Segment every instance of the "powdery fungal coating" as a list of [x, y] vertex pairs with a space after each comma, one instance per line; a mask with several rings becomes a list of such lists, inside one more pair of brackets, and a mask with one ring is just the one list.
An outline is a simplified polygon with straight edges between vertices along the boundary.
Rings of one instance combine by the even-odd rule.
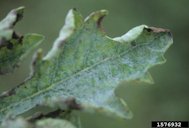
[[43, 104], [54, 107], [59, 107], [63, 109], [69, 108], [70, 103], [61, 101], [69, 101], [66, 99], [74, 99], [73, 101], [79, 106], [79, 110], [88, 111], [95, 111], [104, 112], [109, 115], [112, 115], [124, 118], [131, 118], [132, 114], [128, 108], [124, 100], [116, 96], [114, 92], [121, 81], [127, 81], [138, 80], [150, 83], [154, 82], [153, 81], [148, 69], [154, 66], [165, 62], [163, 55], [168, 48], [173, 42], [171, 35], [169, 31], [158, 30], [158, 28], [153, 28], [143, 25], [133, 28], [127, 33], [120, 37], [112, 38], [108, 37], [101, 29], [98, 24], [107, 13], [107, 10], [101, 10], [93, 13], [84, 20], [80, 14], [80, 13], [75, 10], [70, 10], [66, 18], [65, 25], [61, 30], [59, 36], [55, 41], [52, 49], [43, 59], [38, 52], [33, 68], [33, 75], [25, 82], [13, 91], [9, 96], [5, 96], [0, 99], [0, 121], [4, 118], [6, 114], [19, 115], [33, 108], [38, 105]]

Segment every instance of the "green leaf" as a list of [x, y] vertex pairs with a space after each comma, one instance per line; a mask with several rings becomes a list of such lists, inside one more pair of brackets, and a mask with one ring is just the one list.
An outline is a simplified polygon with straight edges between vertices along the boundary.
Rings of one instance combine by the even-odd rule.
[[38, 128], [76, 128], [75, 126], [68, 121], [67, 120], [57, 119], [52, 119], [50, 118], [38, 120], [37, 122], [33, 123], [28, 122], [25, 120], [21, 118], [16, 118], [18, 119], [10, 120], [11, 119], [3, 121], [0, 127], [1, 128], [35, 128], [33, 127]]
[[36, 34], [32, 34], [20, 35], [16, 33], [13, 29], [13, 28], [18, 21], [22, 19], [23, 15], [24, 8], [22, 7], [21, 7], [11, 11], [6, 17], [6, 18], [1, 21], [0, 24], [0, 75], [6, 73], [13, 71], [14, 67], [18, 67], [18, 63], [25, 58], [30, 51], [35, 47], [40, 44], [44, 37], [40, 35]]
[[127, 33], [120, 37], [112, 38], [108, 37], [101, 29], [101, 19], [107, 14], [107, 10], [101, 10], [93, 13], [84, 20], [80, 14], [75, 10], [70, 10], [66, 18], [65, 25], [61, 30], [59, 36], [55, 41], [52, 49], [46, 56], [42, 58], [41, 52], [38, 52], [33, 63], [33, 75], [21, 85], [15, 89], [9, 92], [5, 92], [6, 96], [2, 94], [0, 101], [0, 121], [4, 118], [6, 114], [19, 115], [41, 104], [47, 103], [50, 104], [56, 103], [56, 101], [62, 101], [61, 109], [77, 109], [85, 111], [95, 111], [104, 112], [108, 115], [116, 116], [124, 118], [131, 118], [132, 114], [128, 108], [124, 100], [116, 96], [114, 92], [121, 81], [127, 81], [138, 80], [152, 83], [152, 79], [148, 71], [148, 69], [154, 66], [165, 62], [163, 55], [168, 48], [173, 42], [171, 34], [168, 30], [141, 25], [132, 29]]
[[18, 118], [16, 119], [7, 119], [2, 122], [0, 126], [0, 128], [33, 128], [32, 125], [23, 119], [22, 118]]

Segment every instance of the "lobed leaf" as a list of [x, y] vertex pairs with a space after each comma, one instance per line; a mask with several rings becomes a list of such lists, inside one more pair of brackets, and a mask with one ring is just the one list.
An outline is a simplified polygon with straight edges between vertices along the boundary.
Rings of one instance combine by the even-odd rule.
[[6, 17], [6, 18], [1, 21], [0, 24], [0, 75], [10, 72], [12, 72], [14, 68], [18, 67], [18, 63], [25, 58], [30, 51], [35, 47], [40, 44], [44, 37], [40, 35], [36, 34], [32, 34], [20, 35], [16, 33], [13, 29], [13, 28], [18, 21], [22, 19], [23, 15], [24, 7], [20, 7], [11, 11]]
[[6, 95], [1, 95], [0, 103], [0, 121], [8, 114], [11, 114], [16, 116], [25, 112], [41, 104], [47, 104], [53, 106], [59, 106], [55, 103], [61, 103], [61, 109], [77, 109], [85, 111], [95, 111], [104, 112], [109, 115], [112, 115], [124, 118], [132, 118], [132, 113], [128, 108], [124, 100], [118, 97], [114, 93], [120, 82], [121, 81], [127, 81], [138, 80], [152, 83], [153, 81], [148, 69], [154, 66], [165, 62], [163, 55], [168, 48], [173, 42], [171, 34], [168, 30], [141, 25], [132, 29], [121, 37], [111, 38], [106, 35], [101, 29], [101, 20], [107, 14], [107, 10], [101, 10], [93, 13], [84, 20], [80, 13], [75, 10], [70, 10], [67, 15], [64, 27], [61, 30], [59, 36], [55, 41], [51, 51], [44, 57], [42, 57], [41, 52], [38, 52], [33, 63], [33, 75], [21, 85], [15, 89], [5, 93]]

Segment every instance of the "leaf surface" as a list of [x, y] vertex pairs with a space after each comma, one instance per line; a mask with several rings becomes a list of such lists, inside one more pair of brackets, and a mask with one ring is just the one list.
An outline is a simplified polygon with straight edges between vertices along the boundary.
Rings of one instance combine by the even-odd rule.
[[150, 68], [156, 65], [166, 62], [163, 56], [165, 52], [172, 43], [172, 37], [170, 31], [165, 29], [150, 27], [143, 25], [139, 26], [132, 29], [121, 37], [111, 38], [109, 37], [103, 32], [100, 24], [103, 17], [108, 14], [106, 10], [101, 10], [93, 13], [84, 20], [80, 14], [80, 13], [75, 10], [70, 10], [67, 15], [64, 27], [61, 30], [59, 36], [55, 41], [53, 46], [49, 53], [43, 58], [40, 51], [37, 53], [33, 65], [33, 74], [30, 78], [17, 88], [6, 93], [9, 96], [1, 96], [0, 103], [0, 120], [2, 120], [7, 114], [18, 115], [23, 113], [41, 104], [48, 103], [56, 105], [56, 101], [61, 101], [65, 105], [63, 109], [67, 108], [84, 110], [85, 111], [94, 111], [105, 112], [106, 114], [126, 118], [131, 118], [132, 114], [128, 108], [124, 100], [116, 96], [114, 92], [121, 81], [127, 81], [138, 80], [152, 83], [152, 78], [148, 70]]
[[24, 59], [31, 50], [35, 47], [40, 44], [43, 39], [43, 36], [36, 34], [32, 34], [20, 35], [16, 33], [13, 29], [13, 28], [18, 21], [22, 19], [23, 15], [24, 8], [22, 7], [21, 7], [11, 11], [1, 22], [0, 20], [0, 75], [10, 72], [12, 72], [15, 67], [17, 67], [19, 62]]

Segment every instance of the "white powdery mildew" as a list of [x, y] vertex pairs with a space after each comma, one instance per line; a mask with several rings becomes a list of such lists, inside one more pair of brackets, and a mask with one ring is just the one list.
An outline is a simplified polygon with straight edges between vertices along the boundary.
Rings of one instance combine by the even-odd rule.
[[75, 16], [73, 10], [70, 10], [67, 15], [66, 17], [65, 24], [61, 30], [60, 31], [59, 37], [55, 40], [54, 44], [51, 50], [43, 59], [44, 60], [49, 60], [54, 57], [59, 53], [60, 50], [61, 52], [61, 46], [64, 46], [61, 44], [65, 42], [64, 41], [70, 37], [74, 31], [75, 27]]
[[148, 26], [145, 25], [142, 25], [138, 26], [132, 29], [122, 36], [121, 37], [117, 37], [113, 38], [113, 40], [123, 43], [131, 42], [135, 40], [135, 38], [136, 40], [138, 36], [142, 34], [140, 33], [142, 33], [144, 28]]
[[0, 30], [9, 29], [11, 29], [9, 28], [13, 26], [12, 25], [16, 20], [17, 14], [16, 16], [16, 12], [17, 11], [13, 10], [4, 18], [6, 19], [3, 19], [0, 23]]
[[[12, 105], [8, 107], [7, 111], [11, 109], [15, 112], [14, 115], [18, 115], [17, 111], [18, 109], [20, 114], [32, 108], [47, 98], [51, 98], [53, 102], [53, 97], [58, 98], [63, 98], [65, 101], [70, 98], [75, 98], [79, 104], [86, 109], [105, 111], [106, 112], [126, 118], [128, 118], [129, 112], [124, 101], [114, 95], [115, 88], [119, 85], [119, 82], [124, 80], [127, 81], [139, 79], [145, 77], [145, 80], [150, 78], [147, 70], [152, 66], [163, 61], [161, 59], [163, 53], [158, 53], [148, 46], [153, 43], [155, 45], [153, 36], [148, 36], [147, 39], [143, 37], [143, 30], [148, 26], [142, 25], [134, 28], [124, 35], [123, 36], [112, 39], [97, 32], [87, 26], [90, 21], [92, 27], [95, 20], [95, 26], [97, 21], [108, 12], [100, 11], [93, 13], [85, 20], [86, 26], [79, 31], [75, 31], [76, 27], [78, 28], [75, 20], [77, 20], [72, 9], [67, 15], [64, 27], [62, 29], [58, 38], [55, 42], [52, 49], [42, 60], [49, 60], [53, 63], [47, 63], [50, 69], [47, 74], [46, 67], [38, 73], [43, 74], [41, 77], [42, 82], [37, 83], [44, 87], [21, 101], [15, 101]], [[158, 45], [153, 47], [160, 49], [169, 43], [166, 39], [161, 47]], [[75, 36], [74, 31], [78, 33], [82, 33]], [[25, 110], [19, 110], [20, 105]], [[65, 41], [67, 45], [62, 45]], [[34, 83], [37, 80], [33, 79]], [[71, 35], [74, 38], [70, 38]], [[52, 78], [52, 81], [48, 80]], [[46, 74], [43, 73], [45, 70]], [[60, 48], [64, 47], [64, 49]]]

